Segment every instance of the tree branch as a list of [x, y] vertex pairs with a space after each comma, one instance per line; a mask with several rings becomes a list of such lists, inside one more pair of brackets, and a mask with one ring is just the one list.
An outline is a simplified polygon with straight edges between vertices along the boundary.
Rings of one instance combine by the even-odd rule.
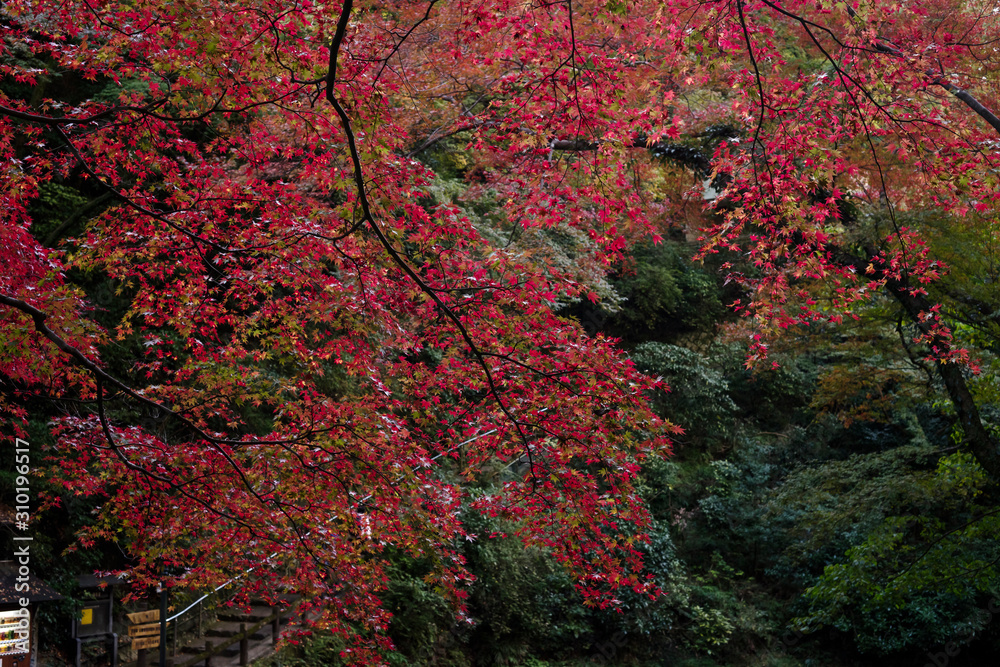
[[351, 119], [336, 97], [335, 90], [338, 57], [353, 6], [353, 0], [344, 0], [336, 32], [330, 47], [328, 73], [325, 96], [338, 115], [347, 140], [352, 163], [355, 186], [363, 217], [390, 258], [419, 289], [424, 292], [455, 326], [461, 337], [483, 371], [492, 396], [500, 409], [514, 427], [521, 441], [528, 448], [528, 438], [521, 425], [504, 403], [498, 386], [483, 353], [472, 338], [470, 333], [452, 309], [442, 301], [437, 291], [425, 282], [409, 265], [390, 242], [375, 219], [365, 184], [362, 163]]
[[[933, 362], [955, 409], [964, 433], [966, 445], [986, 472], [994, 480], [1000, 480], [1000, 444], [984, 426], [974, 398], [969, 388], [961, 364], [937, 359]], [[932, 312], [932, 304], [925, 297], [910, 286], [904, 277], [898, 278], [876, 268], [873, 278], [884, 282], [885, 288], [903, 308], [909, 318], [923, 334], [929, 336], [942, 351], [950, 351], [951, 344], [933, 329], [926, 315]], [[832, 256], [843, 266], [853, 268], [858, 275], [864, 275], [870, 263], [841, 249], [834, 249]], [[875, 248], [867, 247], [865, 251], [871, 258], [877, 255]]]

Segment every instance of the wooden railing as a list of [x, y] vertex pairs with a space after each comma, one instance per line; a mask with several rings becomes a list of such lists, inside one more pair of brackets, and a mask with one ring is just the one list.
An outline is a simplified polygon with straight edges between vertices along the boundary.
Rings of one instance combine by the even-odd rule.
[[[240, 633], [231, 637], [222, 638], [221, 643], [215, 647], [210, 639], [206, 641], [206, 648], [202, 653], [198, 654], [179, 664], [175, 664], [175, 667], [192, 667], [203, 661], [206, 667], [211, 667], [211, 658], [221, 653], [236, 642], [240, 642], [240, 665], [245, 666], [249, 664], [248, 656], [249, 638], [264, 626], [270, 623], [272, 627], [272, 643], [276, 645], [280, 632], [281, 610], [275, 608], [274, 612], [266, 618], [261, 620], [248, 629], [245, 622], [240, 624]], [[293, 605], [286, 611], [290, 614], [297, 605]]]

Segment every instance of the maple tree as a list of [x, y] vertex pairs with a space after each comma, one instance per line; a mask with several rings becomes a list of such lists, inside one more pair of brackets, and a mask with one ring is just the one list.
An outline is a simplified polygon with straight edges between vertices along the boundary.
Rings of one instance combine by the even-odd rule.
[[[973, 453], [994, 478], [1000, 476], [995, 438], [983, 427], [963, 374], [966, 357], [926, 290], [947, 271], [914, 229], [899, 223], [907, 212], [934, 207], [960, 225], [989, 228], [996, 214], [996, 60], [991, 48], [998, 21], [987, 3], [625, 2], [207, 2], [9, 2], [3, 9], [2, 177], [4, 408], [16, 430], [24, 420], [27, 397], [47, 396], [63, 408], [53, 423], [55, 476], [69, 491], [107, 499], [82, 544], [127, 534], [139, 584], [156, 580], [163, 565], [182, 566], [187, 585], [210, 584], [255, 567], [261, 585], [318, 595], [330, 624], [344, 634], [386, 628], [379, 597], [387, 548], [435, 559], [437, 581], [459, 602], [467, 576], [455, 545], [466, 536], [456, 510], [464, 505], [511, 520], [524, 541], [550, 549], [578, 578], [580, 590], [593, 604], [613, 604], [616, 588], [656, 592], [640, 573], [642, 530], [649, 518], [634, 488], [641, 460], [665, 453], [670, 426], [650, 413], [644, 394], [654, 387], [607, 338], [589, 335], [558, 311], [573, 300], [600, 298], [604, 269], [623, 257], [633, 240], [657, 236], [700, 204], [704, 177], [722, 191], [703, 230], [704, 252], [745, 252], [754, 271], [732, 275], [747, 291], [738, 308], [755, 317], [754, 356], [780, 328], [819, 320], [836, 321], [870, 293], [885, 289], [909, 312], [954, 401]], [[38, 240], [29, 209], [46, 186], [71, 186], [92, 199], [79, 215]], [[434, 173], [418, 159], [449, 140], [465, 144], [463, 196], [442, 197]], [[84, 280], [108, 280], [128, 304], [114, 319], [94, 310]], [[142, 350], [126, 376], [111, 371], [102, 358], [124, 344]], [[684, 178], [672, 178], [656, 155], [688, 163]], [[712, 136], [711, 147], [693, 157], [683, 142]], [[470, 209], [488, 197], [496, 212], [477, 218]]]

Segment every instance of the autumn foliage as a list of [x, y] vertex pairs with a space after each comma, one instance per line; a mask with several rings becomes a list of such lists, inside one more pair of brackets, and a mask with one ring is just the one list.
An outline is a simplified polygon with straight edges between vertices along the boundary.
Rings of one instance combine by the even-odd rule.
[[[909, 299], [939, 362], [963, 361], [927, 302], [925, 286], [948, 270], [897, 217], [930, 206], [955, 214], [958, 224], [993, 224], [997, 205], [997, 129], [958, 92], [988, 109], [996, 94], [995, 17], [986, 3], [660, 2], [462, 2], [56, 2], [31, 0], [4, 5], [2, 76], [10, 84], [0, 98], [2, 371], [9, 428], [21, 429], [27, 399], [43, 396], [56, 406], [52, 475], [70, 492], [101, 499], [101, 516], [80, 542], [127, 538], [137, 583], [156, 581], [165, 565], [187, 586], [210, 585], [252, 568], [259, 586], [310, 595], [338, 631], [380, 638], [388, 620], [378, 598], [388, 550], [432, 558], [437, 582], [459, 603], [468, 577], [456, 545], [468, 538], [459, 517], [469, 509], [504, 518], [525, 541], [552, 551], [576, 576], [586, 601], [612, 605], [620, 587], [656, 594], [642, 573], [639, 547], [648, 516], [635, 489], [641, 461], [666, 454], [671, 426], [656, 419], [645, 400], [655, 381], [639, 374], [611, 339], [590, 335], [558, 311], [573, 300], [597, 299], [604, 270], [623, 257], [633, 240], [661, 235], [699, 206], [705, 177], [720, 191], [702, 225], [703, 253], [741, 253], [753, 269], [731, 274], [746, 290], [738, 308], [755, 316], [753, 356], [762, 356], [774, 330], [815, 320], [836, 321], [882, 288]], [[33, 235], [30, 207], [45, 185], [63, 182], [108, 201], [48, 241]], [[672, 181], [649, 149], [709, 134], [716, 137], [706, 170]], [[464, 200], [435, 196], [436, 174], [419, 158], [445, 140], [464, 144]], [[127, 306], [112, 319], [104, 318], [80, 285], [109, 280]], [[130, 345], [137, 356], [126, 377], [109, 371], [103, 357]], [[494, 201], [491, 217], [472, 216], [465, 203]], [[570, 239], [560, 253], [541, 240], [544, 231]], [[890, 211], [873, 223], [857, 212], [866, 206]]]

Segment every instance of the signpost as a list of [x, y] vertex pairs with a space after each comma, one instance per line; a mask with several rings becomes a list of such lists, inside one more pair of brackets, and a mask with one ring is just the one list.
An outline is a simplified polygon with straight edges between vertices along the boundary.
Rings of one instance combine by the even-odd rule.
[[128, 633], [130, 637], [141, 637], [158, 634], [160, 630], [160, 623], [150, 623], [152, 624], [138, 625], [129, 626]]
[[126, 615], [130, 624], [143, 624], [155, 622], [158, 622], [160, 618], [160, 610], [151, 610], [147, 611], [130, 613]]
[[140, 612], [130, 613], [126, 615], [129, 621], [128, 634], [132, 639], [132, 646], [135, 650], [161, 648], [161, 618], [160, 609]]
[[168, 608], [168, 596], [167, 589], [162, 583], [159, 587], [160, 597], [160, 616], [158, 620], [162, 619], [160, 625], [159, 660], [159, 667], [167, 667], [166, 660], [166, 620]]
[[160, 645], [160, 637], [157, 635], [147, 637], [143, 637], [133, 638], [132, 645], [134, 649], [141, 649], [158, 648]]

